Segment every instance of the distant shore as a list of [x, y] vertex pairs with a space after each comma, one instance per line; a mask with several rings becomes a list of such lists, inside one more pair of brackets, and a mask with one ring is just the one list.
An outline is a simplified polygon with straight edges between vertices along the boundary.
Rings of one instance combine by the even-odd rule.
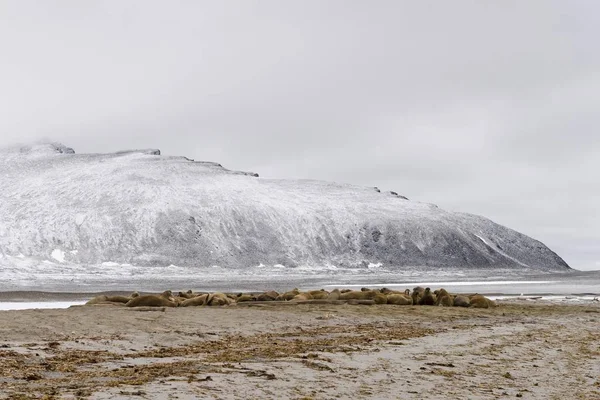
[[[437, 287], [441, 284], [451, 290], [458, 292], [469, 291], [462, 286], [478, 284], [479, 288], [475, 286], [471, 289], [482, 293], [495, 294], [567, 294], [600, 292], [600, 271], [571, 271], [558, 273], [517, 274], [513, 271], [481, 270], [468, 271], [464, 270], [434, 270], [426, 272], [407, 270], [400, 270], [396, 273], [372, 270], [319, 271], [303, 272], [285, 268], [272, 270], [250, 269], [246, 275], [243, 270], [211, 269], [188, 269], [179, 271], [175, 274], [167, 273], [163, 276], [153, 273], [130, 276], [121, 271], [89, 271], [71, 276], [68, 271], [44, 276], [28, 274], [15, 277], [0, 270], [0, 293], [39, 291], [53, 293], [87, 293], [144, 291], [145, 292], [160, 292], [168, 288], [172, 290], [183, 290], [233, 292], [246, 292], [272, 290], [283, 291], [296, 287], [305, 290], [332, 287], [354, 287], [358, 286], [377, 287], [392, 285], [410, 288], [422, 283], [431, 283], [432, 287]], [[536, 284], [526, 282], [553, 282]], [[502, 281], [511, 283], [502, 285]], [[451, 289], [456, 283], [457, 289]]]

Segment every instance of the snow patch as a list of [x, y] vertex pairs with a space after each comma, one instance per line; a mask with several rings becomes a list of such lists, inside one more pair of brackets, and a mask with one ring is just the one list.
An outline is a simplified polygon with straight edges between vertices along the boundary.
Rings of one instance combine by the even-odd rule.
[[485, 245], [490, 246], [486, 240], [480, 236], [476, 234], [474, 235], [481, 240]]
[[52, 251], [51, 256], [52, 258], [61, 263], [64, 263], [65, 261], [65, 252], [59, 249], [56, 249]]
[[108, 261], [106, 262], [104, 262], [100, 265], [107, 267], [114, 267], [121, 266], [121, 264], [116, 262]]
[[75, 218], [75, 221], [78, 226], [81, 226], [85, 220], [86, 219], [86, 215], [84, 214], [77, 214]]
[[76, 301], [72, 302], [66, 301], [53, 301], [49, 302], [0, 302], [0, 310], [15, 310], [38, 309], [61, 309], [68, 308], [74, 305], [82, 305], [86, 303], [85, 301]]
[[496, 252], [505, 257], [511, 260], [524, 267], [525, 267], [529, 268], [530, 266], [511, 256], [507, 254], [503, 251], [497, 246], [491, 246], [485, 239], [480, 236], [475, 234], [475, 236], [481, 240], [485, 245], [491, 248]]

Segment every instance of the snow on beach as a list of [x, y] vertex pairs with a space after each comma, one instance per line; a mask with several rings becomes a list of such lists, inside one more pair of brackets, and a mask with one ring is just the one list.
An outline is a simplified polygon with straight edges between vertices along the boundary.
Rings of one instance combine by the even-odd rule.
[[85, 301], [58, 301], [36, 302], [22, 302], [17, 301], [13, 302], [0, 302], [0, 310], [4, 311], [7, 310], [16, 310], [39, 309], [61, 309], [68, 308], [74, 305], [80, 305], [85, 304]]

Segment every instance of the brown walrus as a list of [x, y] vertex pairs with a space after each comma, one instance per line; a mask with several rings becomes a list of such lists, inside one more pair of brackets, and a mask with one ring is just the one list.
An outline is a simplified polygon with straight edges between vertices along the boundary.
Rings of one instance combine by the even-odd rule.
[[416, 291], [412, 293], [411, 297], [414, 305], [418, 305], [421, 298], [421, 297], [418, 292], [416, 292]]
[[340, 300], [340, 294], [341, 296], [340, 290], [337, 288], [330, 292], [327, 299], [330, 300]]
[[470, 300], [468, 296], [462, 295], [456, 295], [453, 300], [453, 305], [456, 307], [470, 307]]
[[391, 294], [387, 294], [387, 303], [389, 304], [402, 305], [411, 305], [413, 304], [413, 300], [411, 296], [407, 296], [406, 294], [390, 293]]
[[256, 301], [256, 297], [248, 294], [241, 294], [236, 298], [236, 302], [240, 303], [241, 302], [245, 302]]
[[206, 303], [206, 305], [211, 306], [222, 306], [232, 304], [234, 301], [227, 296], [226, 294], [222, 293], [212, 293], [214, 294], [209, 294]]
[[103, 304], [125, 304], [131, 300], [131, 299], [139, 296], [139, 293], [136, 291], [129, 296], [113, 295], [103, 295], [97, 296], [85, 303], [86, 305]]
[[193, 290], [189, 290], [185, 292], [180, 291], [178, 294], [178, 297], [185, 298], [185, 299], [189, 299], [197, 296], [191, 291]]
[[286, 292], [278, 296], [277, 299], [278, 300], [288, 301], [292, 299], [297, 295], [301, 293], [300, 292], [298, 289], [299, 288], [294, 288], [293, 290]]
[[476, 295], [470, 296], [470, 301], [471, 307], [476, 308], [488, 308], [495, 307], [497, 306], [495, 302], [481, 295], [477, 294]]
[[146, 295], [138, 296], [132, 299], [126, 303], [126, 307], [138, 307], [142, 306], [153, 307], [177, 307], [178, 305], [173, 296], [171, 291], [167, 290], [159, 295]]
[[425, 289], [419, 286], [418, 286], [414, 288], [413, 289], [412, 297], [413, 301], [413, 304], [416, 305], [420, 304], [420, 301], [425, 291]]
[[289, 301], [298, 301], [309, 300], [313, 300], [313, 297], [310, 292], [302, 292], [304, 293], [300, 293], [295, 296]]
[[385, 287], [381, 289], [380, 288], [380, 292], [387, 295], [392, 294], [400, 294], [404, 295], [411, 296], [410, 291], [409, 289], [403, 290], [405, 291], [393, 290]]
[[339, 300], [362, 300], [369, 299], [371, 298], [366, 296], [370, 296], [370, 292], [362, 291], [348, 291], [346, 292], [342, 291], [339, 296]]
[[454, 305], [453, 297], [444, 289], [442, 288], [436, 291], [436, 305], [450, 307]]
[[435, 305], [435, 299], [432, 294], [430, 288], [426, 288], [422, 296], [419, 301], [419, 305], [428, 305], [430, 306]]
[[319, 290], [317, 290], [309, 291], [309, 292], [313, 299], [328, 299], [329, 295], [329, 292], [328, 292], [323, 289]]
[[269, 292], [264, 292], [255, 297], [257, 301], [274, 301], [278, 299], [279, 293], [275, 291], [267, 291]]
[[357, 291], [341, 292], [339, 298], [341, 300], [374, 300], [375, 304], [387, 304], [387, 296], [383, 294], [378, 290], [367, 290], [363, 291]]
[[418, 287], [413, 288], [413, 293], [415, 292], [419, 294], [421, 297], [424, 294], [425, 290], [426, 289], [420, 286], [416, 286]]
[[371, 291], [372, 295], [372, 300], [374, 300], [375, 304], [387, 304], [388, 302], [388, 297], [384, 294], [382, 293], [378, 290], [373, 290]]
[[174, 301], [179, 305], [185, 301], [189, 299], [185, 297], [175, 296], [174, 297]]
[[209, 294], [203, 294], [186, 300], [180, 303], [180, 307], [202, 306], [206, 305]]

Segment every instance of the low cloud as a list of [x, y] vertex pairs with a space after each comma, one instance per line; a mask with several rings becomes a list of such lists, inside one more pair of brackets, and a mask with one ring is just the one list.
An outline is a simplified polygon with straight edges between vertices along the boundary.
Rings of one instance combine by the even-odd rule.
[[312, 0], [299, 2], [245, 1], [224, 4], [196, 2], [173, 4], [153, 1], [117, 4], [69, 2], [33, 7], [20, 1], [0, 6], [0, 46], [5, 61], [0, 66], [1, 107], [5, 112], [0, 122], [0, 144], [31, 141], [44, 137], [63, 142], [78, 152], [105, 152], [131, 148], [158, 147], [165, 153], [221, 162], [228, 168], [257, 171], [262, 177], [327, 179], [397, 191], [414, 200], [435, 203], [444, 208], [480, 214], [543, 241], [576, 269], [598, 268], [600, 233], [597, 206], [600, 202], [600, 153], [599, 118], [600, 60], [596, 38], [600, 36], [600, 6], [592, 2], [527, 1], [517, 2], [424, 1], [416, 3], [381, 1], [376, 3]]

